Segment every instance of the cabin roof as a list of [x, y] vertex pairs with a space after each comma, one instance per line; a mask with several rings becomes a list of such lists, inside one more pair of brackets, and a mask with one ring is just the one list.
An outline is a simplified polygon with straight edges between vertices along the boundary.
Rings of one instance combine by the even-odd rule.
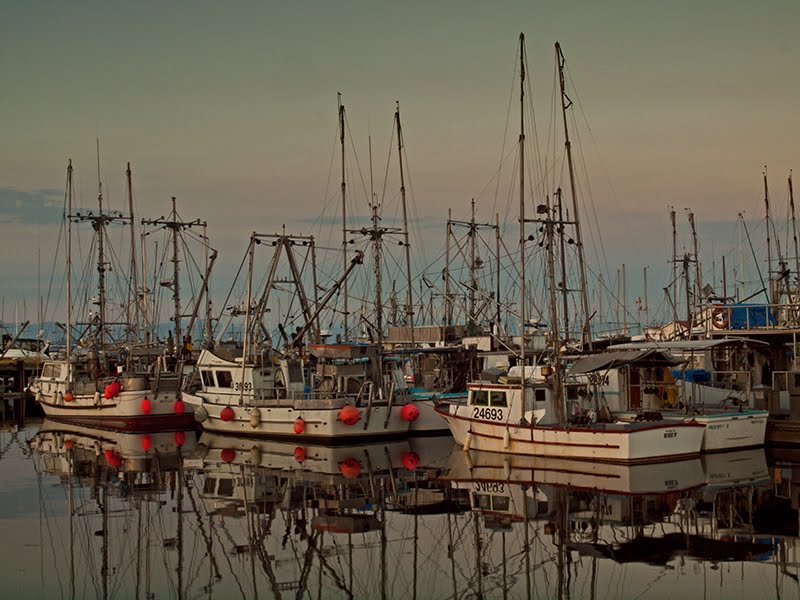
[[694, 340], [654, 341], [655, 340], [617, 344], [609, 346], [609, 350], [635, 350], [650, 349], [673, 350], [696, 350], [700, 351], [715, 348], [722, 346], [743, 346], [747, 344], [764, 346], [769, 345], [767, 342], [751, 338], [722, 338], [718, 339]]
[[642, 350], [634, 350], [612, 351], [584, 357], [577, 360], [569, 371], [568, 375], [575, 375], [611, 369], [630, 365], [641, 366], [672, 366], [685, 362], [675, 358], [664, 351], [655, 349], [644, 349]]

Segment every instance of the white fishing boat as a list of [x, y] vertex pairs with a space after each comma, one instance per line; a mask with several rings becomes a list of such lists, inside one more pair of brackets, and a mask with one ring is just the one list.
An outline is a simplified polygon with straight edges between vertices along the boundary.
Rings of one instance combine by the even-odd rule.
[[258, 435], [279, 438], [315, 438], [340, 443], [351, 443], [359, 439], [408, 435], [411, 423], [419, 418], [420, 412], [407, 390], [397, 386], [395, 381], [385, 382], [380, 351], [375, 345], [357, 344], [308, 346], [306, 360], [294, 356], [277, 354], [263, 363], [243, 362], [241, 357], [226, 359], [204, 349], [198, 360], [196, 381], [183, 394], [184, 401], [193, 407], [195, 418], [207, 430], [240, 435]]
[[[722, 339], [689, 341], [632, 343], [612, 346], [609, 350], [636, 351], [651, 349], [665, 350], [683, 362], [682, 366], [646, 371], [645, 377], [629, 381], [630, 390], [626, 397], [622, 389], [626, 382], [620, 370], [609, 364], [602, 377], [596, 378], [599, 391], [605, 398], [615, 416], [628, 421], [643, 412], [658, 411], [664, 419], [675, 422], [694, 421], [706, 426], [702, 448], [703, 452], [727, 451], [764, 445], [769, 410], [753, 408], [754, 397], [751, 371], [735, 367], [734, 362], [741, 362], [737, 357], [747, 351], [747, 345], [758, 347], [764, 344], [755, 340]], [[593, 360], [603, 361], [603, 354]], [[624, 397], [629, 398], [627, 403], [620, 401]]]
[[[564, 391], [559, 384], [551, 367], [537, 367], [529, 376], [526, 368], [526, 380], [518, 383], [477, 382], [469, 385], [467, 404], [443, 404], [437, 410], [446, 419], [457, 442], [466, 450], [473, 449], [485, 451], [621, 463], [653, 462], [688, 458], [699, 454], [705, 427], [697, 422], [673, 422], [651, 415], [650, 420], [630, 421], [614, 419], [596, 395], [564, 404]], [[628, 374], [656, 364], [669, 364], [669, 358], [652, 350], [627, 357]], [[572, 368], [583, 368], [579, 360]]]
[[[705, 428], [700, 423], [667, 421], [656, 415], [648, 415], [641, 421], [616, 420], [596, 392], [573, 400], [567, 394], [564, 375], [567, 359], [561, 355], [570, 334], [566, 274], [565, 248], [572, 243], [576, 247], [582, 311], [579, 346], [590, 338], [590, 315], [569, 138], [566, 111], [571, 102], [565, 92], [564, 59], [558, 43], [556, 47], [573, 207], [573, 220], [565, 220], [562, 191], [556, 190], [554, 204], [548, 196], [536, 207], [536, 219], [526, 219], [525, 168], [519, 168], [519, 217], [520, 331], [523, 337], [527, 326], [526, 243], [538, 239], [526, 231], [526, 223], [536, 223], [541, 238], [537, 245], [545, 249], [549, 316], [549, 360], [546, 366], [529, 367], [524, 338], [519, 345], [518, 374], [510, 372], [511, 380], [491, 382], [479, 381], [469, 385], [467, 402], [442, 404], [436, 409], [447, 421], [456, 440], [463, 448], [507, 453], [624, 463], [651, 462], [688, 458], [699, 454]], [[632, 381], [645, 369], [672, 365], [676, 362], [664, 353], [654, 350], [615, 356], [611, 365], [606, 354], [600, 364], [592, 363], [592, 357], [576, 361], [569, 373], [596, 375], [611, 366], [625, 367], [624, 375]], [[520, 35], [520, 109], [519, 164], [525, 164], [525, 44]], [[560, 253], [561, 272], [556, 272], [556, 251]], [[565, 239], [567, 225], [574, 228], [569, 240]]]
[[[136, 353], [141, 337], [136, 320], [140, 309], [138, 299], [130, 298], [130, 304], [126, 304], [127, 318], [124, 323], [116, 323], [107, 312], [106, 275], [110, 259], [103, 249], [108, 224], [118, 221], [131, 227], [131, 240], [135, 240], [130, 164], [127, 171], [129, 208], [129, 216], [104, 212], [102, 187], [98, 195], [99, 211], [83, 213], [72, 213], [72, 165], [70, 160], [67, 172], [67, 245], [66, 277], [67, 282], [65, 355], [57, 359], [49, 358], [28, 387], [48, 417], [87, 426], [126, 431], [151, 431], [188, 429], [193, 426], [193, 419], [179, 392], [184, 361], [170, 361], [168, 356], [145, 357], [143, 363]], [[84, 326], [78, 340], [73, 331], [72, 312], [71, 238], [73, 221], [91, 223], [97, 242], [97, 298], [93, 302], [89, 322], [80, 324]], [[129, 292], [133, 297], [138, 290], [135, 255], [132, 244], [131, 258], [132, 280]], [[176, 269], [173, 285], [176, 313], [180, 312]], [[174, 220], [165, 222], [169, 226], [186, 224]], [[111, 330], [115, 325], [119, 336], [113, 336]], [[173, 197], [173, 217], [177, 216]], [[180, 322], [176, 318], [176, 333]], [[176, 254], [173, 262], [179, 262]]]

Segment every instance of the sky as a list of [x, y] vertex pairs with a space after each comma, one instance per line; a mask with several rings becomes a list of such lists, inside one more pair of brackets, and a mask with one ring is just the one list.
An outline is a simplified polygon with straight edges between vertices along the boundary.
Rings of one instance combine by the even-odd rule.
[[[470, 199], [476, 198], [478, 220], [508, 222], [507, 243], [516, 245], [516, 207], [493, 192], [500, 158], [516, 141], [514, 74], [519, 32], [524, 32], [541, 144], [564, 152], [546, 133], [552, 116], [554, 44], [558, 40], [564, 51], [577, 124], [573, 144], [579, 157], [584, 207], [604, 241], [593, 257], [610, 279], [625, 262], [630, 299], [642, 294], [642, 268], [648, 267], [651, 298], [667, 283], [671, 245], [668, 205], [677, 210], [682, 247], [689, 243], [684, 208], [694, 210], [705, 268], [718, 274], [721, 255], [733, 262], [737, 213], [752, 218], [754, 245], [763, 249], [763, 169], [767, 165], [774, 214], [786, 216], [787, 177], [800, 155], [800, 49], [795, 39], [800, 6], [796, 1], [616, 2], [217, 2], [62, 2], [6, 0], [0, 10], [0, 223], [3, 320], [13, 321], [12, 307], [24, 302], [29, 318], [37, 295], [50, 277], [62, 210], [67, 159], [73, 159], [79, 206], [93, 206], [97, 193], [97, 138], [104, 194], [111, 208], [124, 209], [126, 162], [132, 165], [137, 215], [155, 217], [167, 214], [170, 196], [176, 196], [182, 218], [206, 220], [220, 258], [215, 293], [223, 293], [244, 253], [250, 231], [315, 233], [334, 239], [338, 187], [337, 91], [342, 93], [354, 150], [350, 157], [354, 189], [366, 187], [371, 139], [377, 183], [399, 191], [395, 164], [387, 168], [396, 100], [400, 101], [417, 270], [441, 254], [448, 208], [455, 218], [469, 218]], [[353, 193], [353, 207], [367, 216], [367, 201]], [[388, 192], [385, 203], [396, 202], [397, 191]]]

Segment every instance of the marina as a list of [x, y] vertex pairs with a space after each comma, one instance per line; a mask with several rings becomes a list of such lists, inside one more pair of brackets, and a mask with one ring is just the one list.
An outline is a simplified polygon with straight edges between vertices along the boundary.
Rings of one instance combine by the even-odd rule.
[[12, 0], [3, 69], [10, 130], [0, 146], [0, 501], [2, 598], [483, 599], [800, 598], [800, 247], [792, 171], [799, 151], [793, 73], [800, 62], [791, 27], [800, 10], [778, 0], [759, 6], [568, 6], [511, 2], [508, 9], [455, 3], [394, 7], [353, 4], [74, 6], [67, 29], [54, 14]]

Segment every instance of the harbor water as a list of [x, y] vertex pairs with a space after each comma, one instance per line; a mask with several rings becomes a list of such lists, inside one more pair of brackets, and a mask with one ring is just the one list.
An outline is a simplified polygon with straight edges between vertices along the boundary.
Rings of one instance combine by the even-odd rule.
[[151, 434], [122, 434], [43, 421], [0, 431], [0, 522], [0, 569], [4, 582], [3, 598], [412, 598], [800, 598], [798, 533], [800, 486], [800, 453], [760, 448], [654, 465], [625, 466], [569, 461], [542, 461], [462, 450], [448, 436], [416, 438], [351, 447], [274, 442], [186, 431]]

